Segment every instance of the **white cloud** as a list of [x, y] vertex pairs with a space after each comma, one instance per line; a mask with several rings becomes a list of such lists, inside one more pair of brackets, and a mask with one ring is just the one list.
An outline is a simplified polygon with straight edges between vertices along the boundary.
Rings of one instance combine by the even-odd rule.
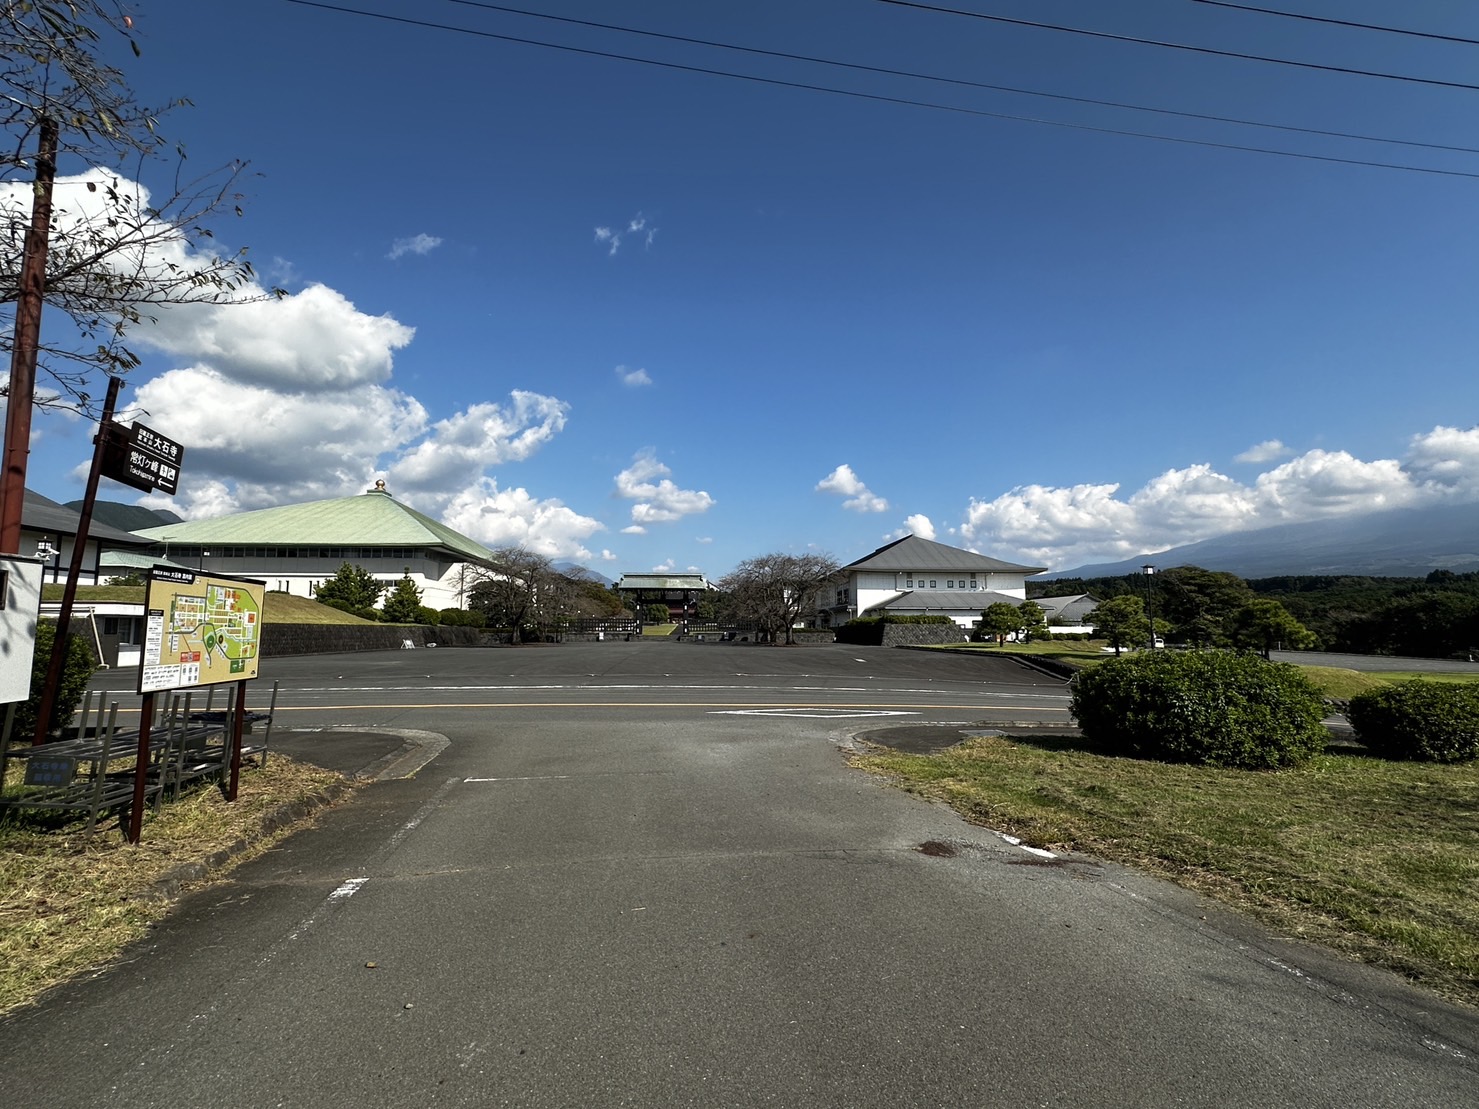
[[407, 254], [426, 255], [443, 243], [443, 239], [423, 233], [411, 237], [396, 239], [386, 257], [391, 260], [396, 260]]
[[[477, 483], [458, 492], [442, 510], [440, 518], [450, 527], [490, 547], [520, 547], [551, 558], [588, 559], [593, 557], [582, 541], [604, 528], [599, 521], [579, 514], [556, 499], [538, 499], [522, 488], [500, 490], [494, 478], [483, 478]], [[415, 506], [416, 498], [405, 498]]]
[[634, 524], [621, 529], [621, 534], [632, 535], [646, 535], [648, 530], [640, 525]]
[[675, 569], [675, 562], [670, 558], [662, 563], [652, 567], [652, 572], [657, 573], [670, 573]]
[[525, 460], [564, 428], [570, 405], [555, 398], [518, 389], [511, 394], [514, 403], [508, 408], [489, 402], [482, 402], [433, 425], [427, 437], [392, 464], [389, 474], [396, 488], [410, 488], [426, 494], [440, 490], [445, 493], [478, 480], [487, 467], [504, 462]]
[[1241, 463], [1263, 464], [1288, 455], [1290, 451], [1281, 441], [1274, 439], [1264, 441], [1249, 448], [1236, 456], [1234, 460]]
[[[278, 299], [255, 283], [237, 291], [251, 303], [171, 306], [133, 328], [134, 340], [172, 359], [174, 367], [140, 383], [131, 406], [146, 423], [186, 446], [180, 494], [144, 501], [195, 518], [364, 492], [378, 474], [386, 474], [395, 495], [487, 544], [524, 546], [554, 557], [588, 557], [583, 541], [603, 526], [554, 499], [541, 499], [522, 487], [500, 488], [489, 468], [526, 459], [563, 430], [570, 406], [557, 398], [515, 389], [506, 403], [470, 398], [464, 410], [433, 422], [420, 400], [390, 385], [395, 354], [411, 342], [416, 332], [390, 315], [370, 315], [328, 285], [315, 284]], [[169, 265], [188, 273], [210, 261], [183, 240], [165, 241], [146, 258], [121, 260], [149, 268]], [[73, 218], [100, 202], [84, 188], [63, 189], [59, 210]], [[397, 241], [392, 254], [425, 253], [440, 244], [432, 235]], [[15, 199], [0, 185], [0, 211]], [[278, 261], [275, 268], [288, 273], [292, 263]]]
[[650, 248], [653, 244], [659, 228], [649, 225], [649, 221], [640, 212], [631, 218], [624, 229], [618, 230], [610, 226], [597, 226], [594, 230], [594, 242], [607, 246], [608, 257], [617, 254], [624, 239], [634, 235], [642, 236], [645, 247]]
[[841, 464], [814, 487], [816, 492], [823, 492], [846, 497], [842, 508], [859, 512], [880, 512], [888, 510], [888, 503], [885, 499], [873, 494], [857, 476], [848, 464]]
[[597, 557], [604, 562], [612, 562], [616, 561], [618, 557], [615, 553], [608, 549], [603, 548]]
[[925, 540], [934, 541], [937, 537], [936, 529], [929, 517], [921, 514], [914, 514], [905, 518], [903, 530], [898, 537], [911, 534]]
[[705, 512], [716, 502], [707, 492], [681, 489], [669, 479], [670, 469], [656, 459], [652, 451], [643, 451], [636, 455], [631, 466], [617, 474], [615, 478], [617, 492], [620, 497], [638, 501], [630, 510], [633, 523], [640, 525], [673, 521], [686, 516]]
[[416, 332], [387, 315], [372, 316], [360, 311], [341, 293], [317, 283], [287, 297], [233, 305], [185, 305], [161, 311], [158, 322], [137, 328], [138, 340], [162, 352], [207, 364], [234, 381], [300, 393], [333, 392], [383, 383], [391, 377], [394, 352], [408, 345]]
[[709, 545], [713, 543], [713, 537], [709, 536], [700, 536], [695, 538], [695, 542], [702, 545]]
[[624, 365], [618, 365], [615, 369], [616, 375], [623, 385], [630, 387], [636, 387], [649, 386], [653, 384], [652, 379], [645, 369], [641, 368], [632, 370]]
[[1015, 557], [1059, 568], [1138, 556], [1227, 533], [1443, 501], [1463, 503], [1479, 500], [1479, 427], [1466, 430], [1441, 426], [1412, 438], [1406, 459], [1361, 460], [1344, 451], [1311, 450], [1260, 475], [1248, 486], [1201, 464], [1165, 472], [1125, 498], [1116, 484], [1087, 484], [1069, 487], [1021, 486], [990, 501], [972, 499], [959, 532], [968, 543], [1004, 557]]
[[[403, 447], [424, 433], [428, 416], [418, 401], [395, 390], [373, 385], [337, 394], [288, 393], [237, 381], [206, 365], [170, 371], [143, 384], [136, 393], [137, 404], [148, 412], [147, 425], [182, 443], [187, 451], [182, 480], [183, 501], [192, 517], [213, 514], [215, 509], [245, 509], [360, 492], [368, 487], [383, 454]], [[205, 488], [212, 482], [229, 482], [234, 489], [229, 498]]]

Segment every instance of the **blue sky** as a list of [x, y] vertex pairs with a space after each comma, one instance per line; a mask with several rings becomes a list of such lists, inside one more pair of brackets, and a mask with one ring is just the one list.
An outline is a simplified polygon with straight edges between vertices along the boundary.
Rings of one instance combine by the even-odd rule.
[[[1189, 145], [857, 98], [597, 57], [274, 0], [139, 0], [135, 30], [143, 56], [119, 59], [144, 101], [187, 95], [196, 105], [164, 120], [197, 169], [244, 157], [256, 172], [244, 217], [215, 225], [226, 246], [249, 245], [260, 275], [291, 294], [275, 304], [176, 312], [136, 336], [146, 356], [123, 399], [187, 448], [179, 497], [149, 501], [192, 517], [362, 491], [382, 476], [395, 495], [491, 546], [522, 545], [608, 574], [691, 567], [717, 577], [751, 554], [821, 549], [847, 562], [906, 532], [1056, 569], [1146, 553], [1225, 532], [1406, 504], [1479, 501], [1478, 318], [1479, 176], [1445, 176]], [[1073, 96], [1478, 149], [1479, 91], [1293, 68], [992, 22], [866, 0], [758, 0], [726, 5], [658, 1], [526, 0], [531, 11], [787, 53]], [[867, 73], [574, 26], [447, 0], [347, 0], [342, 6], [477, 31], [991, 113], [1479, 175], [1479, 155], [1280, 132]], [[962, 0], [944, 6], [1134, 36], [1453, 81], [1473, 80], [1479, 47], [1291, 20], [1184, 0], [1105, 5], [1081, 0]], [[1438, 1], [1274, 0], [1264, 6], [1479, 39], [1479, 6]], [[91, 430], [81, 419], [39, 417], [29, 485], [61, 501], [80, 496]], [[159, 190], [173, 168], [162, 163], [138, 175]]]

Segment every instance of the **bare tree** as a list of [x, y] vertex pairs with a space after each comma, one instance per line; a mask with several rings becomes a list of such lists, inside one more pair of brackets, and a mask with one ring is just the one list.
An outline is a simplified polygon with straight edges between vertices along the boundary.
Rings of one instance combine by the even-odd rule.
[[580, 583], [556, 569], [549, 558], [520, 547], [502, 547], [492, 551], [492, 568], [469, 568], [469, 606], [484, 613], [490, 626], [510, 627], [514, 643], [520, 643], [527, 629], [555, 627], [581, 612], [583, 593]]
[[728, 605], [737, 616], [755, 622], [761, 633], [773, 643], [783, 630], [786, 643], [794, 643], [792, 628], [801, 613], [815, 598], [817, 591], [837, 574], [840, 564], [829, 555], [818, 553], [799, 555], [773, 553], [746, 559], [718, 583], [728, 596]]
[[[206, 220], [241, 210], [244, 162], [197, 176], [184, 173], [184, 149], [172, 147], [157, 129], [162, 113], [189, 103], [180, 99], [158, 110], [138, 104], [121, 71], [98, 60], [110, 34], [140, 53], [130, 34], [133, 22], [116, 0], [0, 0], [0, 254], [0, 313], [15, 314], [22, 291], [21, 271], [32, 208], [42, 129], [55, 129], [57, 179], [48, 236], [44, 302], [69, 316], [72, 326], [37, 344], [37, 369], [52, 381], [38, 402], [88, 410], [98, 372], [116, 375], [140, 364], [125, 342], [127, 331], [170, 305], [228, 303], [282, 293], [257, 287], [245, 250], [218, 252]], [[152, 193], [138, 182], [147, 161], [161, 155], [174, 159], [173, 183]], [[12, 349], [12, 328], [0, 320], [0, 350]]]

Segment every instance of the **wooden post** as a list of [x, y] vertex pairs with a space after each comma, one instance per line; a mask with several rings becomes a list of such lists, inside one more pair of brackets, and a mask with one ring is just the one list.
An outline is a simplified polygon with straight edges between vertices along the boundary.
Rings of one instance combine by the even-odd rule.
[[149, 766], [150, 740], [154, 711], [154, 692], [148, 692], [143, 695], [140, 712], [140, 728], [135, 771], [134, 792], [126, 838], [131, 844], [137, 844], [141, 837], [147, 776]]
[[241, 761], [242, 738], [247, 686], [247, 682], [243, 680], [237, 683], [234, 711], [230, 715], [231, 722], [230, 737], [230, 764], [229, 783], [224, 798], [229, 802], [233, 802], [237, 799]]

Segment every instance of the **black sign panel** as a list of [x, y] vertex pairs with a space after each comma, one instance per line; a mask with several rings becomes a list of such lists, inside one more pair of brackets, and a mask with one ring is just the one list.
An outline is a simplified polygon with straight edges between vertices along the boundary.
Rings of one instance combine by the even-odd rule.
[[179, 468], [183, 455], [183, 446], [142, 425], [136, 424], [131, 428], [112, 423], [105, 428], [106, 435], [102, 471], [105, 476], [146, 492], [158, 490], [172, 496], [177, 492]]

